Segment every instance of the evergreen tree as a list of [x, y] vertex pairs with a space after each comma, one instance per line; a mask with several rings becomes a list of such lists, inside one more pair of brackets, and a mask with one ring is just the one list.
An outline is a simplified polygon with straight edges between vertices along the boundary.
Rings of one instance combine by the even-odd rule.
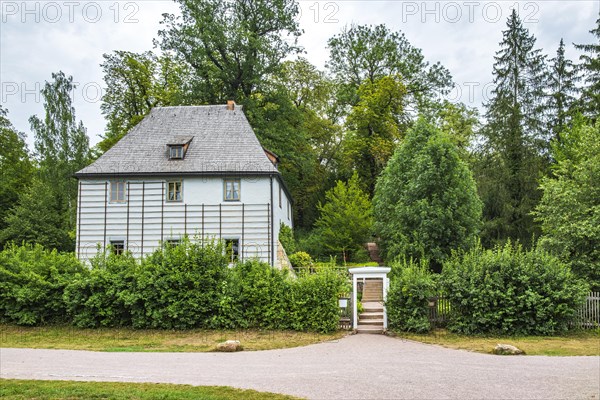
[[360, 249], [371, 233], [372, 225], [372, 214], [371, 203], [367, 194], [361, 190], [357, 173], [355, 172], [347, 183], [338, 180], [336, 186], [326, 193], [326, 203], [317, 205], [321, 215], [315, 224], [325, 247], [335, 253], [341, 254], [343, 261], [347, 260], [348, 252]]
[[581, 106], [586, 115], [594, 120], [596, 120], [600, 114], [600, 15], [596, 22], [596, 27], [590, 31], [596, 39], [596, 43], [584, 44], [575, 44], [576, 49], [581, 50], [586, 53], [580, 56], [581, 63], [578, 67], [582, 74], [584, 85], [582, 91], [581, 102]]
[[545, 156], [548, 143], [544, 113], [545, 108], [544, 99], [545, 61], [540, 49], [535, 48], [536, 39], [523, 25], [514, 9], [503, 33], [503, 40], [500, 44], [501, 48], [496, 54], [493, 70], [495, 87], [492, 92], [492, 97], [486, 105], [487, 124], [482, 131], [485, 143], [478, 155], [477, 168], [479, 188], [484, 205], [485, 225], [482, 240], [487, 245], [510, 238], [527, 244], [536, 232], [536, 226], [531, 215], [532, 210], [539, 200], [538, 179], [545, 171], [547, 163]]
[[560, 140], [560, 133], [564, 130], [571, 119], [574, 104], [576, 100], [577, 89], [576, 84], [577, 80], [577, 75], [573, 62], [565, 57], [564, 41], [561, 39], [557, 53], [555, 57], [549, 60], [548, 82], [549, 96], [548, 106], [549, 122], [549, 128], [554, 139]]
[[421, 118], [409, 132], [388, 163], [377, 183], [373, 201], [376, 232], [380, 235], [385, 257], [388, 262], [401, 258], [430, 261], [430, 267], [440, 272], [443, 261], [455, 250], [465, 250], [475, 243], [481, 224], [481, 203], [478, 197], [475, 183], [466, 162], [462, 160], [456, 147], [448, 136]]

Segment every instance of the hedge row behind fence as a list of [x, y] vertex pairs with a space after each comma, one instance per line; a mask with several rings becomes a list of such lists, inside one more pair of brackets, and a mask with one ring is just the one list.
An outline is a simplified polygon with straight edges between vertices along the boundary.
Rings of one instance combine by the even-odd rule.
[[180, 245], [166, 246], [139, 262], [127, 254], [117, 256], [107, 252], [92, 259], [91, 268], [83, 267], [72, 255], [46, 251], [39, 246], [11, 246], [0, 254], [0, 310], [3, 321], [26, 325], [56, 322], [70, 322], [79, 327], [105, 327], [128, 326], [136, 328], [177, 329], [200, 328], [261, 328], [327, 332], [337, 329], [338, 319], [338, 296], [344, 284], [343, 278], [332, 270], [324, 269], [315, 274], [303, 275], [293, 280], [286, 271], [275, 270], [267, 264], [256, 261], [250, 261], [229, 267], [221, 244], [217, 242], [201, 245], [185, 239]]
[[470, 334], [489, 333], [511, 335], [547, 335], [564, 332], [569, 329], [577, 312], [585, 301], [589, 288], [571, 272], [568, 266], [555, 257], [538, 248], [525, 251], [521, 246], [509, 243], [502, 247], [498, 247], [493, 250], [485, 250], [479, 246], [464, 254], [456, 254], [444, 263], [442, 273], [438, 275], [432, 275], [424, 264], [418, 265], [408, 262], [394, 264], [392, 280], [387, 303], [390, 327], [394, 329], [417, 332], [428, 332], [432, 327], [428, 318], [429, 300], [441, 291], [449, 309], [446, 320], [449, 331]]

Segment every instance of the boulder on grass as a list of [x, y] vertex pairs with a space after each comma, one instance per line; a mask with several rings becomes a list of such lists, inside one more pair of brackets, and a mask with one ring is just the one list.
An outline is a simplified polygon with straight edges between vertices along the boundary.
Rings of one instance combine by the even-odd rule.
[[240, 351], [244, 350], [239, 340], [228, 340], [224, 342], [222, 342], [217, 344], [217, 348], [216, 349], [217, 351], [226, 352], [233, 352]]
[[519, 355], [524, 354], [524, 352], [518, 348], [512, 345], [506, 344], [497, 344], [494, 349], [492, 353], [499, 355]]

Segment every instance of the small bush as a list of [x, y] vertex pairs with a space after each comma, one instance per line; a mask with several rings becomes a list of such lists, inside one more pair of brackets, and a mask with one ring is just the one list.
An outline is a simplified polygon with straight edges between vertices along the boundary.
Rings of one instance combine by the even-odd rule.
[[65, 286], [71, 281], [74, 275], [85, 272], [85, 270], [73, 254], [60, 253], [55, 250], [45, 250], [41, 245], [27, 245], [17, 246], [10, 243], [0, 254], [0, 316], [4, 321], [23, 325], [32, 325], [66, 321], [66, 307], [62, 297]]
[[509, 243], [493, 250], [484, 250], [480, 246], [463, 255], [455, 255], [445, 263], [441, 278], [443, 289], [451, 304], [452, 313], [448, 328], [452, 331], [466, 334], [483, 333], [494, 333], [516, 335], [547, 335], [566, 331], [576, 311], [584, 300], [588, 290], [588, 286], [576, 278], [569, 268], [555, 257], [536, 247], [529, 251], [523, 250], [521, 246]]
[[314, 267], [314, 261], [308, 253], [304, 252], [297, 252], [289, 256], [289, 260], [293, 267], [296, 271], [309, 270]]
[[391, 329], [421, 333], [428, 332], [431, 328], [428, 314], [429, 310], [429, 299], [436, 295], [434, 280], [427, 261], [421, 261], [419, 265], [411, 260], [408, 262], [397, 263], [392, 266], [393, 270], [393, 275], [391, 281], [386, 303], [389, 325]]

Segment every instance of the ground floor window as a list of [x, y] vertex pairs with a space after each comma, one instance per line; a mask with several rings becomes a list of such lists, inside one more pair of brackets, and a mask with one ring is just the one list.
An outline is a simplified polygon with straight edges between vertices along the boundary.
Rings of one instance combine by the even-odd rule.
[[226, 239], [224, 240], [225, 244], [225, 249], [227, 258], [230, 263], [234, 263], [238, 261], [239, 259], [239, 239], [235, 238], [236, 239]]
[[124, 240], [111, 240], [110, 243], [111, 249], [114, 255], [122, 255], [125, 251], [125, 244]]
[[165, 241], [165, 245], [173, 247], [178, 245], [181, 244], [181, 239], [168, 239], [166, 240]]

